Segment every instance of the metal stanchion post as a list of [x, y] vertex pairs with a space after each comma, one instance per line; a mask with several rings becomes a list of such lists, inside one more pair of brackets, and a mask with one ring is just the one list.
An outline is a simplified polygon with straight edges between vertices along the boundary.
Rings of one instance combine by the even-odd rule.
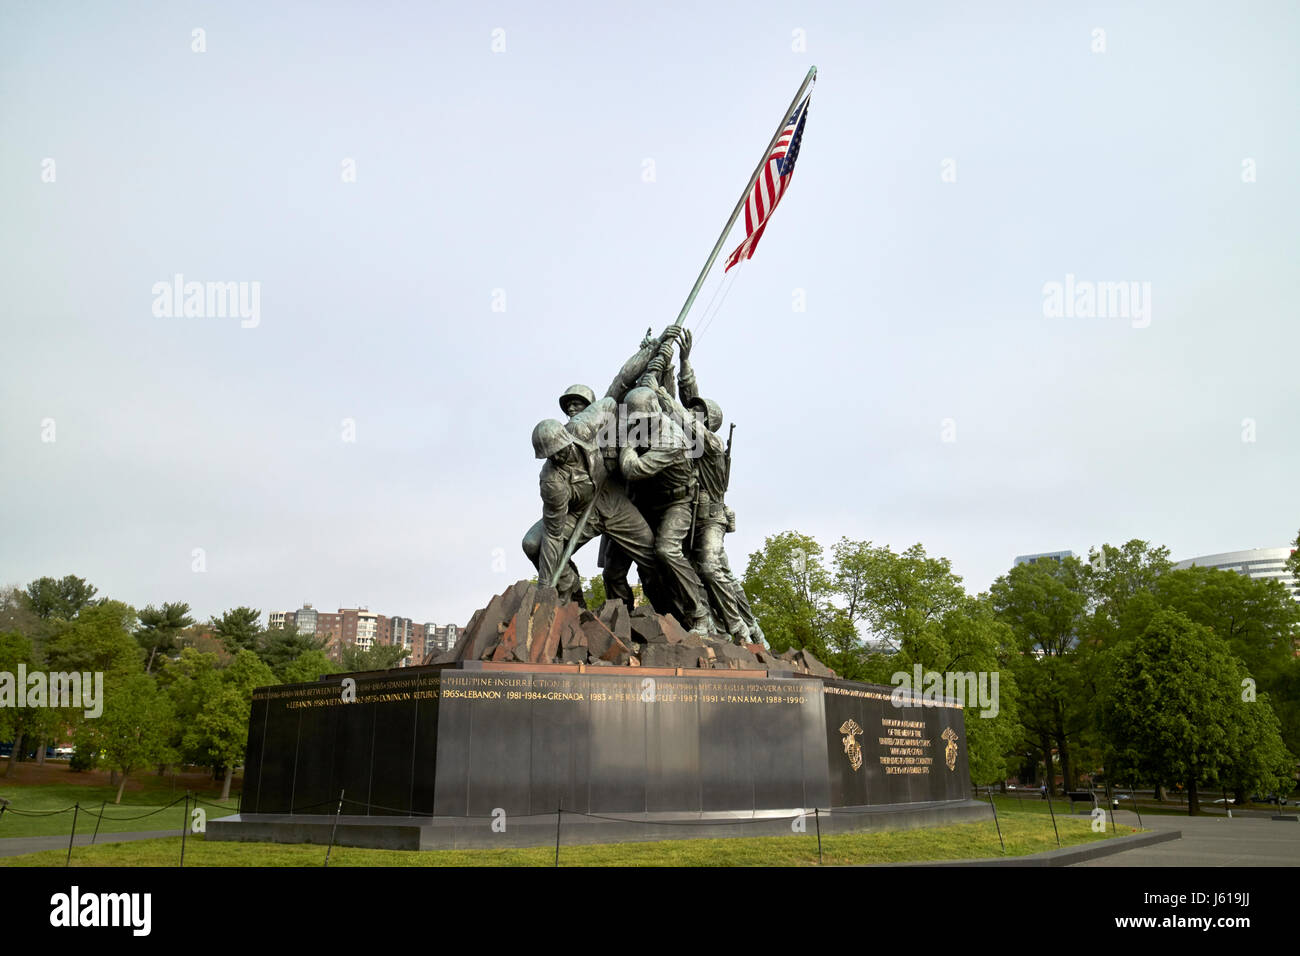
[[1059, 849], [1061, 846], [1059, 831], [1055, 818], [1051, 794], [1052, 788], [1048, 787], [1045, 791], [1054, 830]]
[[186, 839], [189, 827], [189, 822], [190, 818], [189, 811], [189, 801], [190, 793], [187, 788], [185, 796], [185, 807], [183, 815], [182, 828], [182, 841], [180, 861], [180, 865], [183, 869], [186, 844]]
[[343, 805], [345, 790], [341, 789], [338, 806], [334, 823], [331, 832], [331, 839], [327, 851], [324, 866], [328, 868], [329, 860], [337, 830], [339, 819]]
[[98, 832], [101, 824], [106, 804], [106, 800], [101, 803], [101, 809], [97, 818], [95, 829], [92, 838], [91, 844], [94, 845], [96, 841]]
[[995, 806], [992, 795], [991, 788], [986, 788], [988, 791], [989, 802], [993, 812], [994, 819], [1003, 853], [1005, 854], [1005, 842], [1002, 835]]
[[560, 847], [561, 820], [562, 814], [562, 806], [557, 806], [556, 848], [555, 853], [555, 859], [554, 866], [558, 867]]
[[70, 857], [75, 837], [76, 824], [79, 811], [79, 803], [74, 804], [74, 816], [70, 836], [67, 857], [65, 861], [65, 867], [70, 865]]
[[815, 820], [817, 835], [818, 845], [819, 865], [823, 864], [822, 838], [821, 837], [819, 815], [819, 808], [815, 808]]

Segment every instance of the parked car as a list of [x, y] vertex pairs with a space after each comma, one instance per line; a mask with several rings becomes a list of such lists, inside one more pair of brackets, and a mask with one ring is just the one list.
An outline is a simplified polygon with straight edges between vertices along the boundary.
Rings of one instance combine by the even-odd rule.
[[[13, 751], [13, 742], [0, 743], [0, 758], [6, 758], [12, 755]], [[27, 746], [22, 759], [32, 760], [36, 760], [37, 752], [35, 746]], [[48, 758], [55, 756], [55, 748], [52, 746], [47, 746], [45, 750], [45, 757]]]

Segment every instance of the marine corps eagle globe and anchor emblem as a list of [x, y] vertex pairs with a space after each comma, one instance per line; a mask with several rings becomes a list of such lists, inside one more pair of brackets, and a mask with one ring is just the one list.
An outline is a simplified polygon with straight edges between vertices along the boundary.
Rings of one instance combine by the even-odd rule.
[[947, 766], [950, 771], [954, 771], [956, 764], [958, 751], [956, 742], [959, 738], [955, 731], [950, 728], [944, 730], [941, 735], [947, 742], [945, 749], [945, 761]]
[[848, 757], [852, 770], [857, 771], [861, 767], [863, 762], [861, 746], [855, 738], [864, 731], [854, 720], [848, 719], [840, 726], [839, 731], [843, 735], [843, 746], [844, 752]]

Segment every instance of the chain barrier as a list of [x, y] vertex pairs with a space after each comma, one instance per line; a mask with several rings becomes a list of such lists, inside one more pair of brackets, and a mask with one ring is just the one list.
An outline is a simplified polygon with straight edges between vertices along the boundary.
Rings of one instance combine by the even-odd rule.
[[[526, 814], [530, 817], [543, 818], [554, 812], [556, 818], [555, 865], [559, 866], [559, 851], [563, 843], [562, 823], [565, 817], [611, 823], [634, 824], [654, 828], [748, 827], [761, 826], [769, 828], [778, 824], [792, 825], [811, 816], [815, 819], [814, 833], [817, 841], [818, 863], [824, 862], [822, 817], [830, 821], [835, 817], [852, 818], [881, 813], [883, 808], [873, 807], [809, 808], [773, 815], [738, 817], [666, 819], [647, 819], [643, 817], [590, 812], [560, 807], [553, 811]], [[342, 797], [296, 806], [289, 810], [273, 811], [274, 815], [320, 816], [323, 821], [333, 817], [335, 832], [343, 815], [371, 817], [374, 823], [386, 818], [433, 819], [433, 814], [413, 814], [409, 808], [392, 807], [367, 801], [348, 800]], [[205, 805], [225, 811], [237, 811], [239, 807], [189, 794], [148, 812], [131, 816], [118, 816], [106, 811], [105, 805], [98, 811], [75, 804], [64, 809], [39, 811], [18, 809], [9, 804], [4, 807], [7, 812], [26, 817], [47, 817], [67, 813], [86, 814], [97, 818], [96, 834], [100, 821], [127, 822], [149, 818], [172, 809], [182, 802]], [[997, 810], [991, 788], [980, 789], [972, 787], [971, 798], [988, 803], [995, 814]], [[457, 815], [456, 820], [498, 820], [500, 811], [492, 814], [473, 814]], [[1041, 811], [1024, 809], [1018, 802], [1022, 814], [1038, 815]], [[69, 859], [75, 835], [75, 824], [69, 842]], [[330, 847], [335, 844], [335, 833], [331, 833]], [[795, 833], [804, 834], [807, 830], [797, 827]], [[995, 819], [1001, 844], [1001, 827]], [[347, 807], [361, 812], [348, 814]]]

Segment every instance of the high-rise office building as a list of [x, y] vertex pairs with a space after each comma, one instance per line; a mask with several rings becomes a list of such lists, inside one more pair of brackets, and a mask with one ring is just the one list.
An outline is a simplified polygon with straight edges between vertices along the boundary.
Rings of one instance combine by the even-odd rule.
[[307, 635], [315, 635], [317, 626], [317, 613], [313, 608], [311, 604], [304, 604], [304, 606], [297, 611], [295, 616], [298, 632]]
[[1300, 600], [1300, 583], [1285, 565], [1293, 550], [1289, 547], [1261, 548], [1199, 556], [1177, 562], [1174, 567], [1180, 569], [1196, 566], [1214, 568], [1243, 574], [1253, 579], [1268, 579], [1277, 580], [1285, 586], [1294, 599]]
[[1015, 566], [1045, 558], [1054, 560], [1060, 564], [1065, 558], [1074, 556], [1073, 552], [1069, 550], [1048, 552], [1016, 556], [1014, 560]]

